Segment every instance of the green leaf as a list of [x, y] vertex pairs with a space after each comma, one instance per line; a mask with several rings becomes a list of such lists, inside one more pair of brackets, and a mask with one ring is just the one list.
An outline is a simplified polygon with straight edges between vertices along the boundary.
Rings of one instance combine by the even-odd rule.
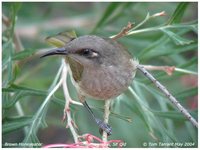
[[3, 46], [3, 66], [2, 66], [5, 73], [6, 71], [7, 75], [4, 79], [3, 81], [5, 86], [6, 85], [12, 83], [13, 79], [14, 81], [13, 72], [13, 63], [11, 59], [11, 55], [13, 54], [14, 49], [13, 45], [12, 40], [8, 40], [8, 42], [6, 42]]
[[9, 96], [9, 100], [7, 100], [8, 98], [7, 99], [3, 99], [3, 108], [6, 109], [7, 109], [13, 106], [16, 102], [22, 98], [24, 98], [26, 96], [35, 95], [39, 96], [41, 95], [45, 95], [48, 93], [45, 91], [43, 91], [35, 89], [19, 86], [12, 84], [10, 87], [6, 88], [2, 88], [2, 92], [5, 93], [10, 92], [14, 93], [13, 92], [15, 93], [11, 96]]
[[98, 28], [104, 24], [109, 18], [112, 14], [113, 16], [113, 14], [117, 9], [119, 6], [120, 8], [123, 3], [113, 2], [112, 4], [111, 2], [104, 12], [101, 18], [98, 22], [94, 29], [93, 28], [93, 32]]
[[176, 9], [172, 16], [167, 23], [168, 24], [179, 23], [180, 22], [182, 18], [189, 3], [185, 2], [183, 2], [179, 4]]
[[9, 62], [7, 67], [8, 75], [8, 80], [7, 84], [11, 84], [13, 81], [13, 65], [11, 60], [10, 62], [11, 58], [9, 56]]
[[35, 94], [40, 94], [38, 95], [43, 94], [47, 92], [43, 91], [40, 90], [27, 87], [15, 85], [16, 84], [12, 84], [7, 88], [2, 88], [2, 92], [11, 92], [20, 91], [24, 91], [29, 92]]
[[25, 91], [18, 91], [20, 92], [16, 92], [11, 98], [10, 96], [9, 102], [8, 100], [5, 104], [3, 101], [3, 108], [6, 109], [7, 109], [13, 106], [16, 102], [22, 98], [27, 97], [25, 96], [29, 96], [32, 95], [30, 96], [37, 95], [38, 96], [43, 95], [41, 96], [46, 95], [46, 92], [42, 92], [40, 93], [32, 91], [27, 91], [29, 92]]
[[173, 32], [166, 29], [161, 29], [161, 31], [167, 35], [176, 45], [182, 45], [190, 44], [195, 41], [192, 40], [189, 40], [182, 37], [177, 34], [173, 33]]
[[157, 116], [171, 119], [180, 120], [187, 120], [187, 118], [180, 113], [176, 111], [169, 111], [165, 112], [161, 111], [151, 111]]
[[21, 60], [31, 56], [35, 53], [36, 49], [27, 49], [22, 51], [21, 51], [13, 54], [12, 56], [12, 60]]
[[15, 3], [11, 3], [11, 25], [10, 23], [11, 27], [10, 34], [10, 38], [13, 38], [15, 25], [16, 24], [17, 14], [19, 10], [21, 7], [21, 3], [17, 2], [13, 2]]
[[[175, 111], [171, 111], [165, 112], [161, 111], [163, 112], [159, 111], [152, 111], [156, 116], [172, 119], [179, 120], [188, 121], [188, 119], [183, 115], [179, 112]], [[195, 111], [189, 113], [194, 117], [197, 118], [197, 114], [196, 116], [197, 112]]]
[[2, 129], [2, 133], [5, 134], [12, 132], [18, 129], [23, 128], [23, 127], [28, 125], [32, 123], [32, 117], [13, 117], [11, 118], [5, 118], [3, 122]]
[[175, 54], [180, 54], [184, 52], [191, 51], [195, 51], [198, 46], [196, 42], [193, 42], [193, 43], [182, 46], [178, 46], [178, 48], [175, 44], [176, 47], [171, 47], [166, 50], [167, 49], [162, 47], [164, 46], [160, 47], [156, 47], [151, 53], [145, 54], [142, 58], [141, 56], [140, 60], [146, 60], [146, 61], [148, 60], [157, 59], [162, 56], [166, 56], [165, 57]]
[[[193, 128], [193, 126], [190, 122], [186, 122], [186, 127], [189, 133], [190, 134], [188, 134], [197, 145], [198, 141], [198, 134], [195, 134], [199, 131], [197, 130], [199, 129]], [[196, 147], [197, 147], [197, 146], [196, 145]]]
[[[23, 92], [17, 92], [17, 93], [12, 96], [12, 97], [6, 94], [4, 94], [5, 96], [3, 96], [7, 99], [3, 99], [2, 102], [2, 108], [5, 109], [6, 109], [13, 106], [17, 101], [18, 100], [23, 96], [22, 93]], [[10, 98], [9, 99], [5, 97], [6, 96]]]
[[[10, 102], [10, 94], [8, 93], [2, 93], [2, 109], [6, 104], [7, 106]], [[4, 115], [3, 117], [5, 117]], [[4, 110], [4, 109], [3, 108], [3, 110]]]
[[11, 40], [7, 41], [7, 42], [3, 44], [2, 51], [2, 68], [4, 69], [11, 59], [10, 58], [10, 50], [13, 49], [12, 42], [12, 40]]
[[16, 15], [17, 11], [18, 12], [21, 7], [22, 3], [20, 2], [15, 2], [13, 3], [12, 4], [13, 9]]
[[188, 89], [176, 94], [175, 94], [177, 99], [184, 99], [182, 98], [186, 99], [185, 98], [194, 96], [198, 94], [198, 88], [196, 87], [194, 88]]
[[14, 64], [13, 66], [12, 75], [13, 73], [12, 77], [13, 76], [11, 81], [10, 82], [11, 85], [15, 80], [17, 78], [17, 74], [18, 76], [20, 72], [20, 69], [18, 65], [16, 64]]
[[148, 53], [155, 49], [155, 48], [159, 46], [160, 43], [162, 43], [166, 42], [167, 38], [166, 36], [163, 36], [161, 37], [157, 40], [146, 47], [144, 49], [140, 50], [139, 54], [138, 55], [138, 56], [141, 60], [143, 56], [144, 58], [144, 55], [148, 55]]
[[197, 34], [198, 34], [198, 24], [193, 24], [195, 25], [191, 25], [191, 29]]

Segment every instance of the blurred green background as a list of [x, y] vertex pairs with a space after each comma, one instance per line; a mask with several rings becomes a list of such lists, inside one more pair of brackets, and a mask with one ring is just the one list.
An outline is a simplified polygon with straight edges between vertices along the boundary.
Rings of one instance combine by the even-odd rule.
[[[144, 20], [148, 12], [152, 15], [161, 11], [165, 11], [167, 15], [150, 19], [142, 26], [136, 30], [145, 29], [149, 29], [149, 32], [143, 32], [124, 37], [119, 40], [130, 52], [134, 57], [138, 58], [141, 64], [156, 65], [164, 65], [175, 66], [190, 71], [197, 72], [197, 55], [198, 49], [197, 32], [197, 21], [198, 3], [155, 2], [143, 3], [130, 2], [128, 3], [71, 2], [62, 3], [54, 2], [49, 3], [37, 2], [16, 3], [2, 2], [2, 24], [2, 88], [2, 143], [3, 147], [9, 147], [4, 144], [9, 143], [30, 142], [34, 143], [39, 142], [44, 144], [63, 143], [73, 143], [73, 139], [69, 129], [65, 129], [66, 123], [62, 123], [62, 118], [64, 106], [64, 98], [61, 87], [51, 99], [50, 103], [43, 107], [41, 118], [37, 118], [37, 114], [58, 71], [61, 61], [61, 57], [51, 57], [43, 59], [39, 58], [44, 51], [51, 48], [45, 41], [45, 37], [65, 31], [75, 30], [78, 36], [89, 34], [94, 34], [99, 36], [108, 37], [118, 33], [123, 27], [127, 25], [128, 21], [133, 22], [135, 26]], [[190, 143], [184, 147], [197, 147], [197, 129], [191, 125], [163, 95], [141, 73], [138, 72], [131, 86], [132, 90], [128, 90], [114, 100], [111, 110], [115, 115], [110, 115], [110, 124], [113, 129], [113, 133], [108, 139], [118, 139], [122, 140], [126, 143], [125, 147], [160, 147], [148, 143], [153, 143], [164, 142], [162, 143], [178, 142], [183, 144]], [[151, 73], [171, 91], [184, 107], [197, 119], [197, 96], [198, 92], [197, 83], [197, 76], [180, 72], [174, 72], [172, 77], [161, 71], [155, 71]], [[80, 135], [87, 133], [100, 137], [98, 129], [88, 115], [87, 111], [82, 106], [71, 105], [72, 114]], [[88, 102], [96, 114], [101, 118], [103, 117], [103, 107], [104, 103], [100, 101], [93, 101], [89, 99]], [[76, 92], [69, 79], [68, 84], [70, 88], [70, 93], [73, 99], [78, 100]], [[171, 25], [164, 33], [159, 27]], [[31, 124], [35, 125], [34, 131], [30, 130]], [[155, 27], [156, 30], [150, 31], [151, 27]], [[148, 145], [144, 145], [145, 141]]]

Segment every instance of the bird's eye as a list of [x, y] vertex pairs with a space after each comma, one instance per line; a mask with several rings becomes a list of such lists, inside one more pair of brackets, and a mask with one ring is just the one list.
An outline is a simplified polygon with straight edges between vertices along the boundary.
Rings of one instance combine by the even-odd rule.
[[82, 51], [82, 55], [87, 56], [91, 54], [93, 52], [89, 49], [85, 49], [83, 50]]
[[82, 49], [80, 52], [81, 55], [91, 58], [97, 57], [98, 55], [98, 53], [91, 49]]

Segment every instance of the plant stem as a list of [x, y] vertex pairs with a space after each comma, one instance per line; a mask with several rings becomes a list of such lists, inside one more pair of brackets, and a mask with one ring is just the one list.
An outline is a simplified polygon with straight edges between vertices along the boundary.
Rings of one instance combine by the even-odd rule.
[[[25, 114], [22, 108], [20, 101], [17, 101], [15, 105], [15, 107], [17, 111], [17, 113], [20, 115], [18, 116], [23, 116], [21, 117], [25, 116]], [[28, 132], [28, 128], [26, 125], [23, 129], [25, 134], [25, 136]]]
[[142, 65], [137, 65], [137, 69], [138, 69], [149, 79], [163, 92], [166, 96], [178, 109], [196, 128], [198, 128], [198, 124], [197, 122], [189, 113], [176, 99], [163, 85], [159, 82], [145, 69], [144, 68]]
[[176, 66], [160, 66], [146, 65], [140, 65], [142, 66], [147, 70], [156, 70], [165, 71], [168, 75], [172, 75], [173, 71], [174, 73], [175, 67]]
[[150, 70], [159, 70], [164, 71], [169, 75], [173, 75], [171, 74], [175, 71], [183, 73], [191, 74], [196, 75], [198, 75], [198, 73], [196, 72], [184, 69], [175, 67], [176, 66], [160, 66], [146, 65], [142, 65], [140, 63], [140, 66], [143, 66], [145, 69]]
[[[110, 109], [111, 100], [107, 100], [105, 101], [104, 110], [105, 108], [104, 115], [104, 123], [108, 124], [109, 119]], [[103, 130], [102, 139], [104, 142], [107, 142], [107, 136], [108, 136], [106, 132], [104, 131]]]
[[187, 70], [180, 68], [175, 68], [175, 71], [189, 74], [198, 75], [198, 73], [193, 71]]
[[164, 29], [175, 28], [173, 29], [178, 28], [176, 29], [181, 28], [191, 28], [195, 25], [190, 25], [181, 24], [177, 25], [172, 25], [160, 26], [148, 28], [137, 30], [131, 31], [127, 33], [127, 36], [131, 35], [145, 32], [160, 31]]
[[149, 12], [148, 12], [144, 20], [141, 22], [131, 30], [128, 32], [130, 32], [138, 28], [144, 24], [151, 18]]
[[[78, 134], [76, 132], [74, 127], [72, 123], [73, 121], [71, 117], [71, 113], [69, 105], [70, 105], [71, 99], [71, 98], [68, 91], [67, 83], [66, 78], [67, 80], [67, 75], [68, 71], [67, 64], [65, 64], [63, 68], [62, 77], [62, 79], [63, 91], [66, 103], [65, 102], [64, 116], [64, 118], [66, 114], [67, 116], [67, 125], [69, 128], [73, 136], [75, 143], [79, 142], [78, 141]], [[63, 62], [64, 63], [65, 63], [64, 59]]]

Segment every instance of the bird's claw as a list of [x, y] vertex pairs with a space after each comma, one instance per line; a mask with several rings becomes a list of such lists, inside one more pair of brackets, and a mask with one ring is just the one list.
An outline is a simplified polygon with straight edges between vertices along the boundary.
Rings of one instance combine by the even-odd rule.
[[112, 134], [112, 128], [109, 124], [105, 123], [101, 120], [100, 119], [96, 119], [96, 123], [97, 123], [100, 129], [99, 130], [102, 135], [103, 130], [104, 131], [108, 134], [108, 136]]

